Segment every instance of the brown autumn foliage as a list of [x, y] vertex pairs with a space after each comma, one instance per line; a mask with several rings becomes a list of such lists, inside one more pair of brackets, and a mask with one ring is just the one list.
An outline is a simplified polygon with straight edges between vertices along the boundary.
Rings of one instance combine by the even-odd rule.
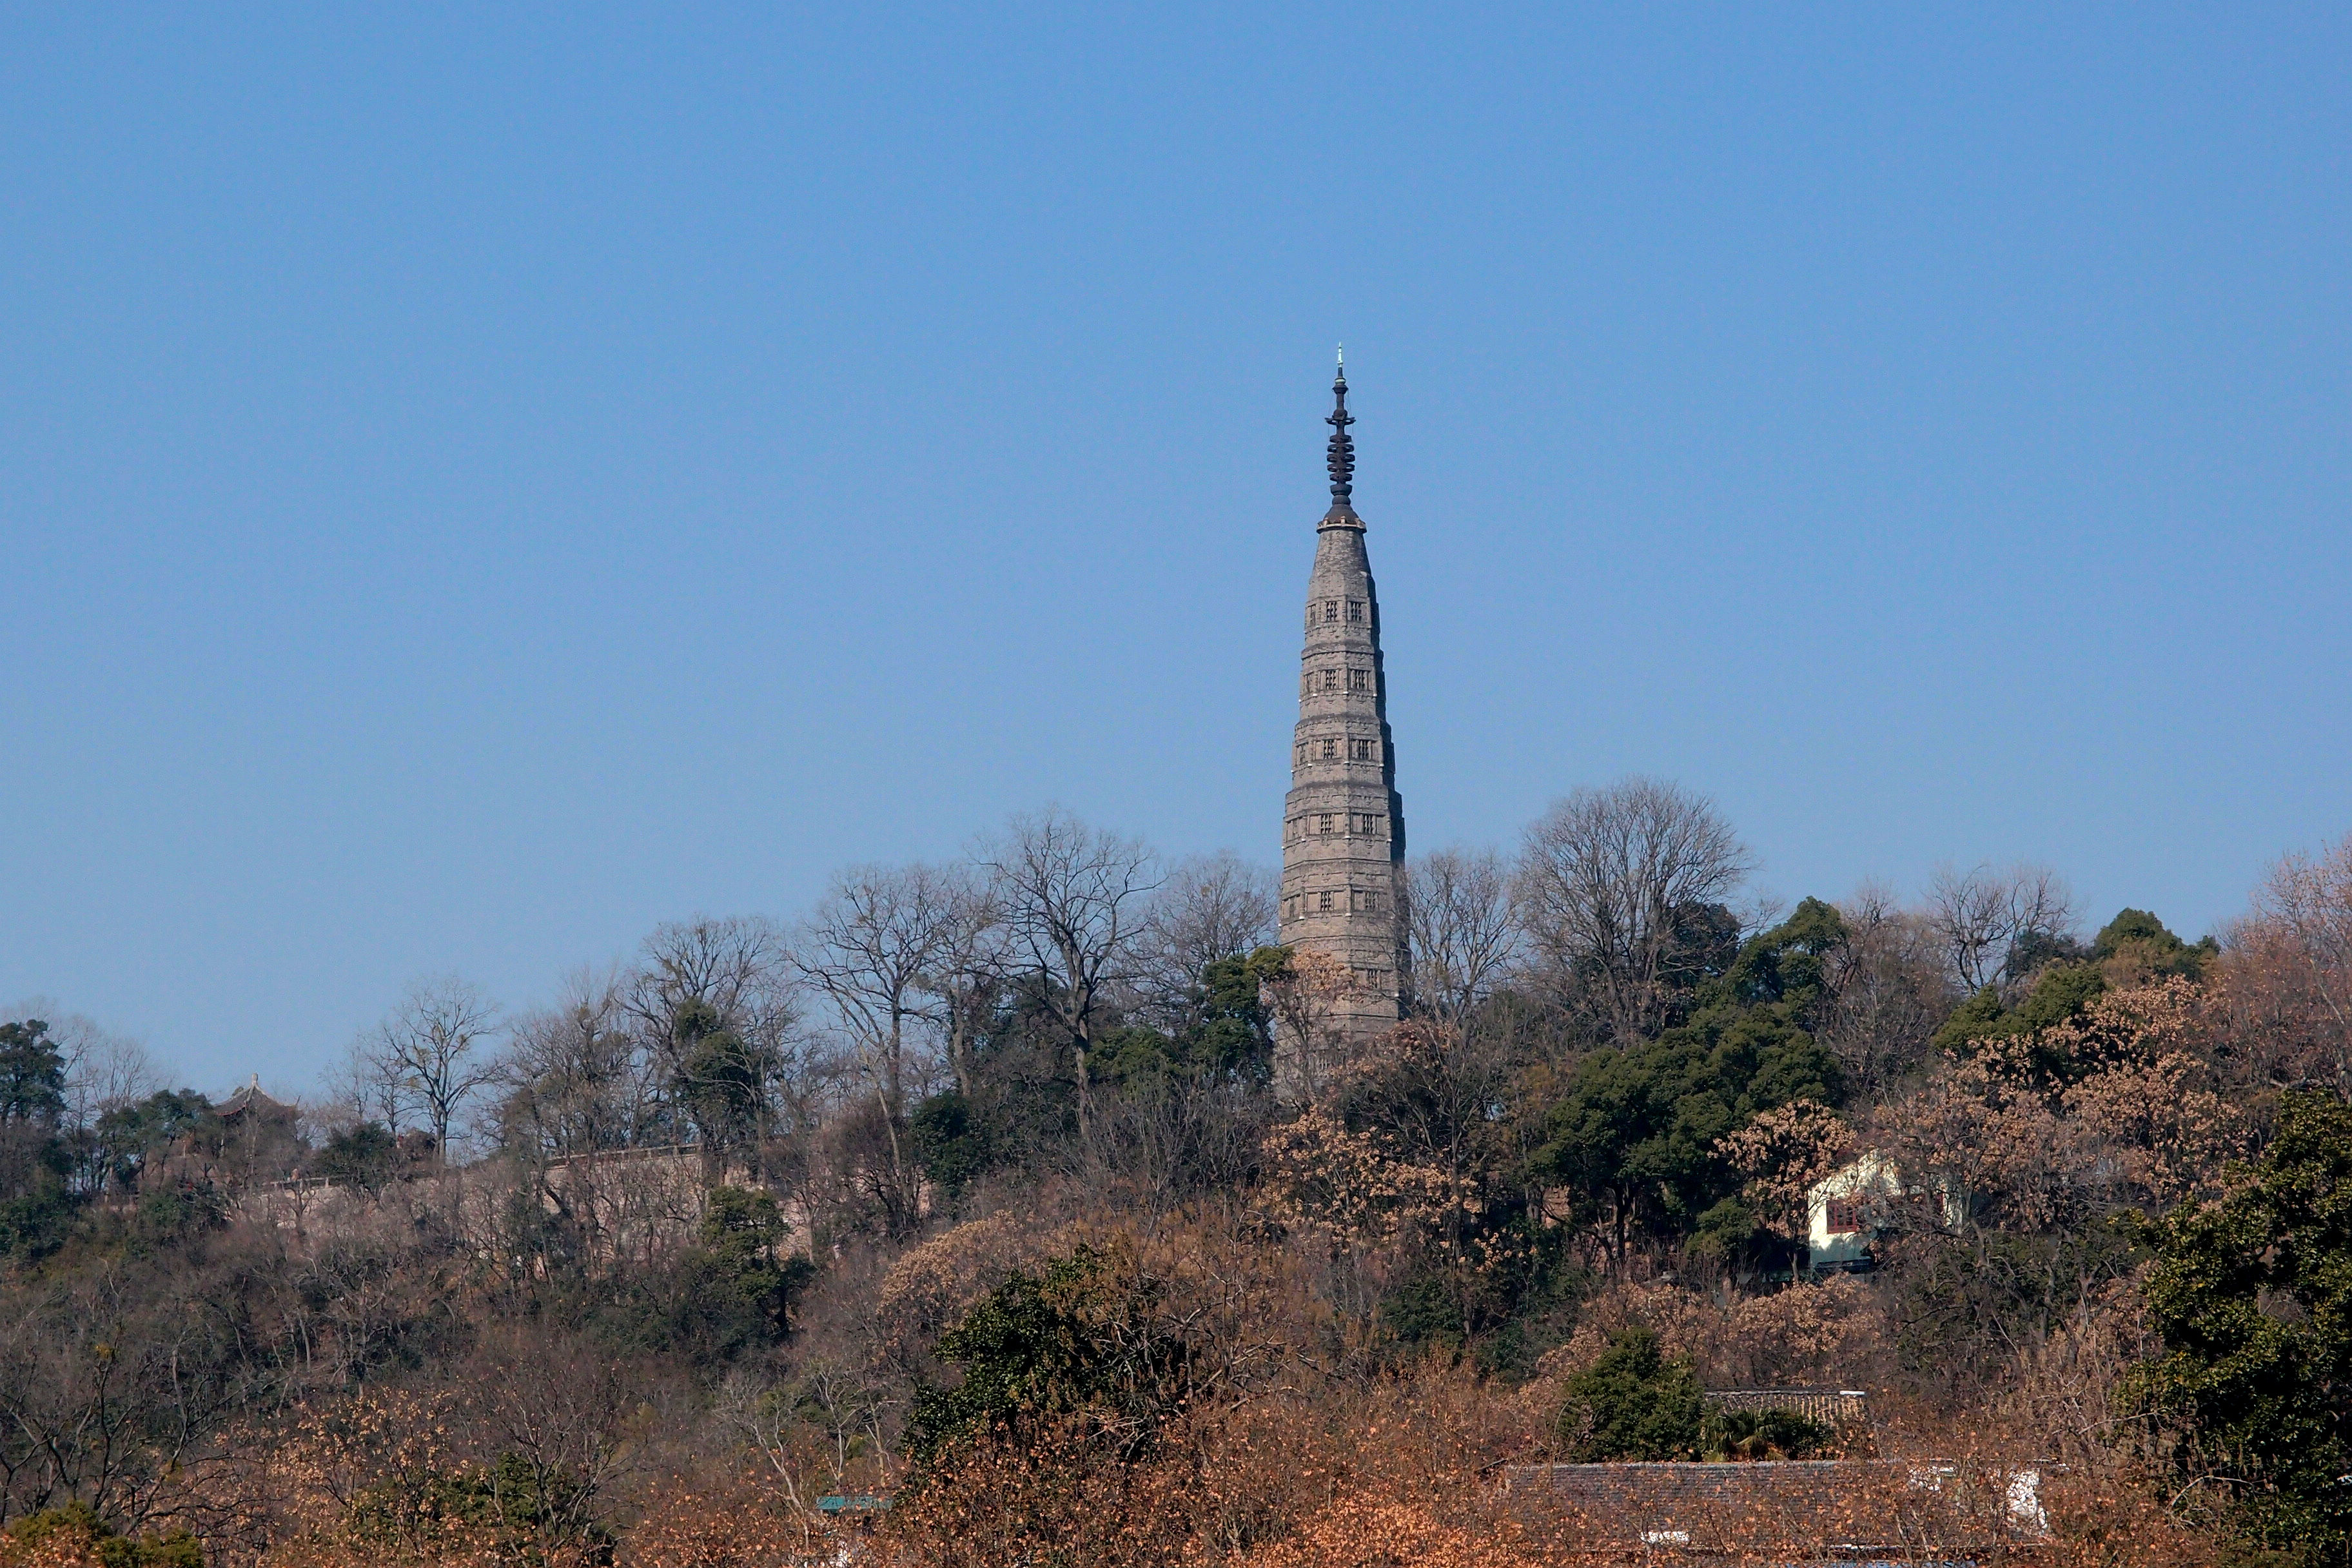
[[1543, 1560], [1515, 1542], [1484, 1537], [1442, 1518], [1440, 1501], [1402, 1500], [1374, 1491], [1349, 1495], [1308, 1515], [1294, 1531], [1240, 1560], [1248, 1568], [1523, 1568]]
[[[2216, 1190], [2228, 1162], [2246, 1150], [2252, 1130], [2246, 1110], [2221, 1089], [2213, 1040], [2220, 1023], [2208, 994], [2184, 978], [2169, 978], [2093, 998], [2083, 1016], [2026, 1035], [1980, 1040], [1948, 1058], [1916, 1090], [1886, 1108], [1885, 1134], [1910, 1167], [1948, 1173], [1978, 1201], [1995, 1205], [2004, 1220], [2032, 1231], [2076, 1222], [2124, 1203], [2166, 1205]], [[2076, 1076], [2053, 1075], [2053, 1060], [2069, 1066]]]
[[98, 1537], [88, 1528], [69, 1527], [41, 1532], [37, 1538], [27, 1539], [16, 1531], [0, 1536], [0, 1568], [109, 1568], [100, 1553]]
[[[1645, 1328], [1707, 1388], [1866, 1387], [1885, 1482], [1855, 1482], [1853, 1528], [1912, 1516], [1912, 1463], [2040, 1472], [2046, 1539], [1989, 1538], [1979, 1560], [2186, 1568], [2225, 1560], [2154, 1484], [2156, 1435], [2123, 1418], [2118, 1391], [2157, 1347], [2139, 1298], [2144, 1268], [2109, 1218], [2209, 1198], [2261, 1143], [2277, 1090], [2343, 1080], [2352, 849], [2341, 847], [2281, 872], [2200, 975], [2156, 947], [2074, 963], [2105, 987], [2063, 1019], [1932, 1057], [1918, 931], [1882, 966], [1889, 999], [1847, 996], [1822, 1030], [1867, 1092], [1768, 1106], [1702, 1146], [1763, 1229], [1784, 1243], [1805, 1231], [1809, 1188], [1864, 1148], [1964, 1188], [1964, 1213], [1901, 1205], [1869, 1276], [1787, 1279], [1655, 1237], [1616, 1250], [1524, 1167], [1591, 1043], [1522, 997], [1401, 1028], [1370, 1060], [1325, 1042], [1306, 1064], [1319, 1098], [1301, 1108], [1262, 1100], [1223, 1130], [1242, 1153], [1204, 1182], [1155, 1145], [1147, 1179], [1105, 1079], [1085, 1140], [1057, 1134], [1059, 1081], [1043, 1081], [982, 1174], [879, 1209], [869, 1201], [877, 1131], [812, 1094], [764, 1143], [719, 1160], [500, 1161], [367, 1193], [248, 1194], [176, 1241], [136, 1230], [110, 1259], [185, 1258], [142, 1317], [104, 1270], [8, 1277], [65, 1331], [0, 1334], [0, 1394], [46, 1432], [103, 1426], [118, 1444], [103, 1499], [131, 1529], [195, 1528], [215, 1567], [751, 1568], [816, 1563], [1168, 1564], [1168, 1568], [1479, 1568], [1618, 1560], [1643, 1546], [1623, 1516], [1534, 1509], [1513, 1468], [1551, 1459], [1566, 1387], [1625, 1329]], [[919, 1475], [904, 1449], [913, 1391], [965, 1375], [937, 1353], [940, 1336], [992, 1292], [1087, 1245], [1141, 1305], [1098, 1319], [1186, 1347], [1182, 1400], [1139, 1416], [1037, 1420], [964, 1441]], [[1811, 1527], [1762, 1496], [1698, 1509], [1680, 1526], [1726, 1563], [1794, 1561]], [[696, 1229], [709, 1184], [723, 1175], [793, 1205], [782, 1239], [734, 1256]], [[125, 1568], [121, 1540], [69, 1524], [0, 1538], [0, 1568]], [[1265, 1001], [1313, 1040], [1347, 996], [1328, 962], [1305, 962]], [[89, 1470], [34, 1457], [6, 1475], [6, 1521], [99, 1487]], [[1146, 1081], [1177, 1131], [1265, 1086], [1189, 1079], [1181, 1061]], [[179, 1430], [140, 1427], [110, 1348], [137, 1331], [144, 1391], [186, 1384]], [[826, 1493], [888, 1495], [889, 1511], [822, 1509]]]
[[[1329, 1522], [1349, 1508], [1372, 1503], [1404, 1521], [1432, 1520], [1439, 1510], [1455, 1516], [1441, 1529], [1433, 1524], [1399, 1541], [1484, 1541], [1492, 1528], [1481, 1471], [1522, 1451], [1529, 1437], [1524, 1425], [1464, 1369], [1434, 1363], [1369, 1387], [1320, 1384], [1307, 1366], [1242, 1400], [1195, 1409], [1170, 1426], [1140, 1463], [1119, 1465], [1111, 1448], [1068, 1426], [1017, 1441], [982, 1443], [926, 1482], [891, 1521], [885, 1539], [914, 1563], [943, 1568], [1047, 1559], [1126, 1565], [1386, 1561], [1328, 1557]], [[1439, 1561], [1504, 1563], [1504, 1557], [1474, 1555]]]
[[1444, 1173], [1399, 1155], [1391, 1140], [1372, 1131], [1353, 1132], [1327, 1110], [1311, 1106], [1271, 1132], [1265, 1141], [1271, 1211], [1286, 1225], [1320, 1236], [1338, 1251], [1373, 1251], [1391, 1245], [1411, 1231], [1433, 1222], [1449, 1194]]
[[1857, 1361], [1886, 1329], [1870, 1290], [1853, 1277], [1841, 1275], [1763, 1294], [1728, 1298], [1660, 1280], [1614, 1282], [1588, 1301], [1573, 1336], [1538, 1363], [1538, 1378], [1552, 1384], [1593, 1363], [1612, 1334], [1637, 1325], [1655, 1331], [1667, 1353], [1688, 1359], [1710, 1389], [1814, 1385], [1857, 1374]]
[[[1550, 1518], [1532, 1525], [1512, 1508], [1507, 1466], [1544, 1458], [1552, 1406], [1543, 1389], [1608, 1326], [1644, 1321], [1707, 1371], [1710, 1384], [1811, 1381], [1851, 1362], [1877, 1330], [1866, 1283], [1850, 1279], [1730, 1300], [1663, 1281], [1616, 1283], [1589, 1303], [1585, 1324], [1537, 1379], [1514, 1391], [1446, 1355], [1406, 1363], [1368, 1381], [1322, 1364], [1333, 1328], [1313, 1289], [1319, 1242], [1269, 1243], [1244, 1219], [1211, 1214], [1127, 1237], [1129, 1266], [1168, 1283], [1167, 1309], [1236, 1364], [1218, 1394], [1174, 1420], [1138, 1463], [1078, 1430], [1050, 1430], [971, 1449], [911, 1491], [870, 1535], [792, 1509], [772, 1483], [729, 1460], [724, 1444], [698, 1472], [665, 1473], [615, 1500], [608, 1539], [553, 1540], [480, 1505], [488, 1480], [476, 1391], [359, 1393], [304, 1415], [275, 1440], [247, 1484], [266, 1516], [246, 1546], [224, 1537], [211, 1561], [265, 1568], [355, 1568], [363, 1563], [587, 1567], [601, 1561], [660, 1568], [757, 1568], [829, 1561], [844, 1545], [869, 1547], [883, 1560], [947, 1568], [1014, 1562], [1355, 1568], [1433, 1563], [1480, 1568], [1612, 1559], [1624, 1536], [1622, 1519]], [[2132, 1352], [2129, 1300], [2123, 1298], [2019, 1367], [2015, 1399], [1996, 1419], [2021, 1456], [2048, 1459], [2055, 1435], [2074, 1432], [2046, 1496], [2054, 1536], [2032, 1560], [2054, 1563], [2210, 1563], [2209, 1546], [2174, 1522], [2095, 1432], [2076, 1429], [2101, 1406], [2097, 1388]], [[1709, 1518], [1738, 1562], [1779, 1561], [1787, 1522], [1754, 1508]], [[63, 1537], [1, 1563], [8, 1568], [88, 1568], [92, 1547]]]
[[777, 1564], [823, 1559], [840, 1550], [840, 1537], [820, 1519], [779, 1509], [777, 1498], [753, 1476], [701, 1486], [689, 1478], [673, 1479], [653, 1494], [646, 1510], [626, 1533], [618, 1560], [629, 1568], [771, 1568]]
[[2352, 1099], [2352, 835], [2313, 854], [2289, 854], [2277, 863], [2256, 891], [2249, 916], [2231, 929], [2212, 987], [2228, 1016], [2232, 1050], [2248, 1082], [2268, 1089], [2321, 1088]]
[[1741, 1194], [1756, 1208], [1769, 1229], [1786, 1239], [1801, 1237], [1809, 1222], [1807, 1200], [1811, 1188], [1837, 1170], [1853, 1154], [1853, 1132], [1835, 1112], [1811, 1100], [1801, 1100], [1754, 1115], [1748, 1125], [1718, 1141], [1718, 1151], [1747, 1181]]
[[1052, 1237], [1011, 1211], [1002, 1210], [948, 1227], [899, 1255], [881, 1279], [874, 1307], [885, 1354], [904, 1357], [929, 1344], [973, 1301], [1016, 1269], [1032, 1266], [1055, 1250]]

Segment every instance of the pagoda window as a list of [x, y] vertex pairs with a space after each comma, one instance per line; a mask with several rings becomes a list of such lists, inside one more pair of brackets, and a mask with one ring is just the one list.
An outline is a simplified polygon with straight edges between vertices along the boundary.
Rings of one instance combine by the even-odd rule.
[[1347, 609], [1347, 619], [1349, 623], [1360, 624], [1365, 620], [1366, 605], [1364, 601], [1349, 600]]
[[1337, 624], [1339, 619], [1339, 600], [1333, 599], [1324, 601], [1324, 621], [1328, 624]]

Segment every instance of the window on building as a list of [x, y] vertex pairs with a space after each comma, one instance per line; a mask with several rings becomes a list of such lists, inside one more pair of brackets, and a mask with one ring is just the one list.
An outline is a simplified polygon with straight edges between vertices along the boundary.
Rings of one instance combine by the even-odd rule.
[[1380, 908], [1380, 893], [1376, 890], [1367, 889], [1364, 895], [1364, 908], [1369, 912], [1377, 912]]
[[1339, 619], [1339, 601], [1335, 599], [1324, 601], [1324, 619], [1326, 623], [1337, 623]]
[[1863, 1205], [1859, 1197], [1831, 1198], [1826, 1206], [1826, 1228], [1832, 1235], [1860, 1232], [1863, 1227]]
[[1318, 816], [1318, 831], [1322, 834], [1328, 835], [1334, 831], [1335, 818], [1336, 814], [1325, 813]]
[[1348, 605], [1347, 618], [1349, 623], [1362, 623], [1365, 619], [1366, 604], [1362, 601], [1349, 600]]
[[1308, 758], [1308, 747], [1306, 742], [1301, 741], [1296, 744], [1296, 763], [1302, 765]]
[[1373, 750], [1375, 742], [1368, 738], [1350, 739], [1349, 745], [1349, 755], [1351, 760], [1360, 761], [1373, 761]]
[[1326, 738], [1322, 742], [1321, 756], [1327, 760], [1336, 760], [1339, 755], [1339, 742], [1337, 738]]
[[1349, 685], [1350, 690], [1360, 692], [1369, 692], [1370, 689], [1370, 670], [1360, 668], [1351, 668], [1349, 672]]
[[1323, 690], [1327, 692], [1337, 692], [1339, 689], [1339, 672], [1335, 669], [1328, 669], [1323, 672]]
[[1331, 910], [1334, 905], [1333, 893], [1328, 889], [1318, 893], [1318, 910], [1327, 912]]

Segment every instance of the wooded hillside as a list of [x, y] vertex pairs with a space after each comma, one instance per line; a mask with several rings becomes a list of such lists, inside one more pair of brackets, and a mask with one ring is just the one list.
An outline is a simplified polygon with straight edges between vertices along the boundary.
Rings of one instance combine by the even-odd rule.
[[[174, 1089], [136, 1048], [70, 1020], [10, 1019], [0, 1047], [0, 1564], [768, 1563], [867, 1552], [915, 1563], [1519, 1563], [1649, 1550], [1533, 1517], [1507, 1478], [1530, 1463], [1844, 1458], [2034, 1468], [2046, 1527], [1981, 1549], [2049, 1563], [2339, 1563], [2352, 1549], [2352, 842], [2280, 863], [2228, 929], [2189, 940], [2143, 910], [2096, 917], [2039, 868], [1951, 869], [1913, 901], [1876, 890], [1759, 907], [1740, 842], [1704, 800], [1640, 782], [1565, 800], [1510, 854], [1444, 852], [1411, 864], [1409, 1017], [1378, 1041], [1336, 1030], [1347, 972], [1276, 945], [1269, 878], [1230, 857], [1164, 866], [1144, 845], [1054, 812], [1013, 822], [962, 864], [852, 868], [801, 919], [702, 919], [659, 927], [627, 965], [578, 974], [548, 1006], [504, 1013], [460, 979], [424, 982], [300, 1103]], [[1815, 1419], [1753, 1390], [1862, 1390], [1868, 1419]], [[1760, 1521], [1737, 1550], [1783, 1562], [1792, 1544]], [[1885, 1170], [1824, 1207], [1824, 1178]]]

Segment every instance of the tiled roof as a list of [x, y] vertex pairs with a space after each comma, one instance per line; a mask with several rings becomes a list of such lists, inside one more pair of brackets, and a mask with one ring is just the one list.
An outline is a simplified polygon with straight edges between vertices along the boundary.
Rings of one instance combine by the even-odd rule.
[[260, 1090], [257, 1081], [239, 1089], [214, 1108], [213, 1114], [224, 1121], [232, 1120], [250, 1110], [267, 1119], [290, 1119], [299, 1113], [296, 1107], [276, 1100]]
[[1762, 1549], [1845, 1555], [1858, 1552], [1910, 1561], [1984, 1548], [2000, 1541], [2039, 1539], [2042, 1527], [2038, 1471], [1948, 1461], [1830, 1460], [1730, 1463], [1643, 1463], [1523, 1466], [1505, 1472], [1512, 1510], [1533, 1536], [1567, 1549], [1702, 1554]]
[[1791, 1412], [1828, 1426], [1858, 1429], [1868, 1426], [1867, 1395], [1864, 1391], [1827, 1387], [1708, 1390], [1705, 1398], [1711, 1405], [1728, 1410], [1777, 1410]]

